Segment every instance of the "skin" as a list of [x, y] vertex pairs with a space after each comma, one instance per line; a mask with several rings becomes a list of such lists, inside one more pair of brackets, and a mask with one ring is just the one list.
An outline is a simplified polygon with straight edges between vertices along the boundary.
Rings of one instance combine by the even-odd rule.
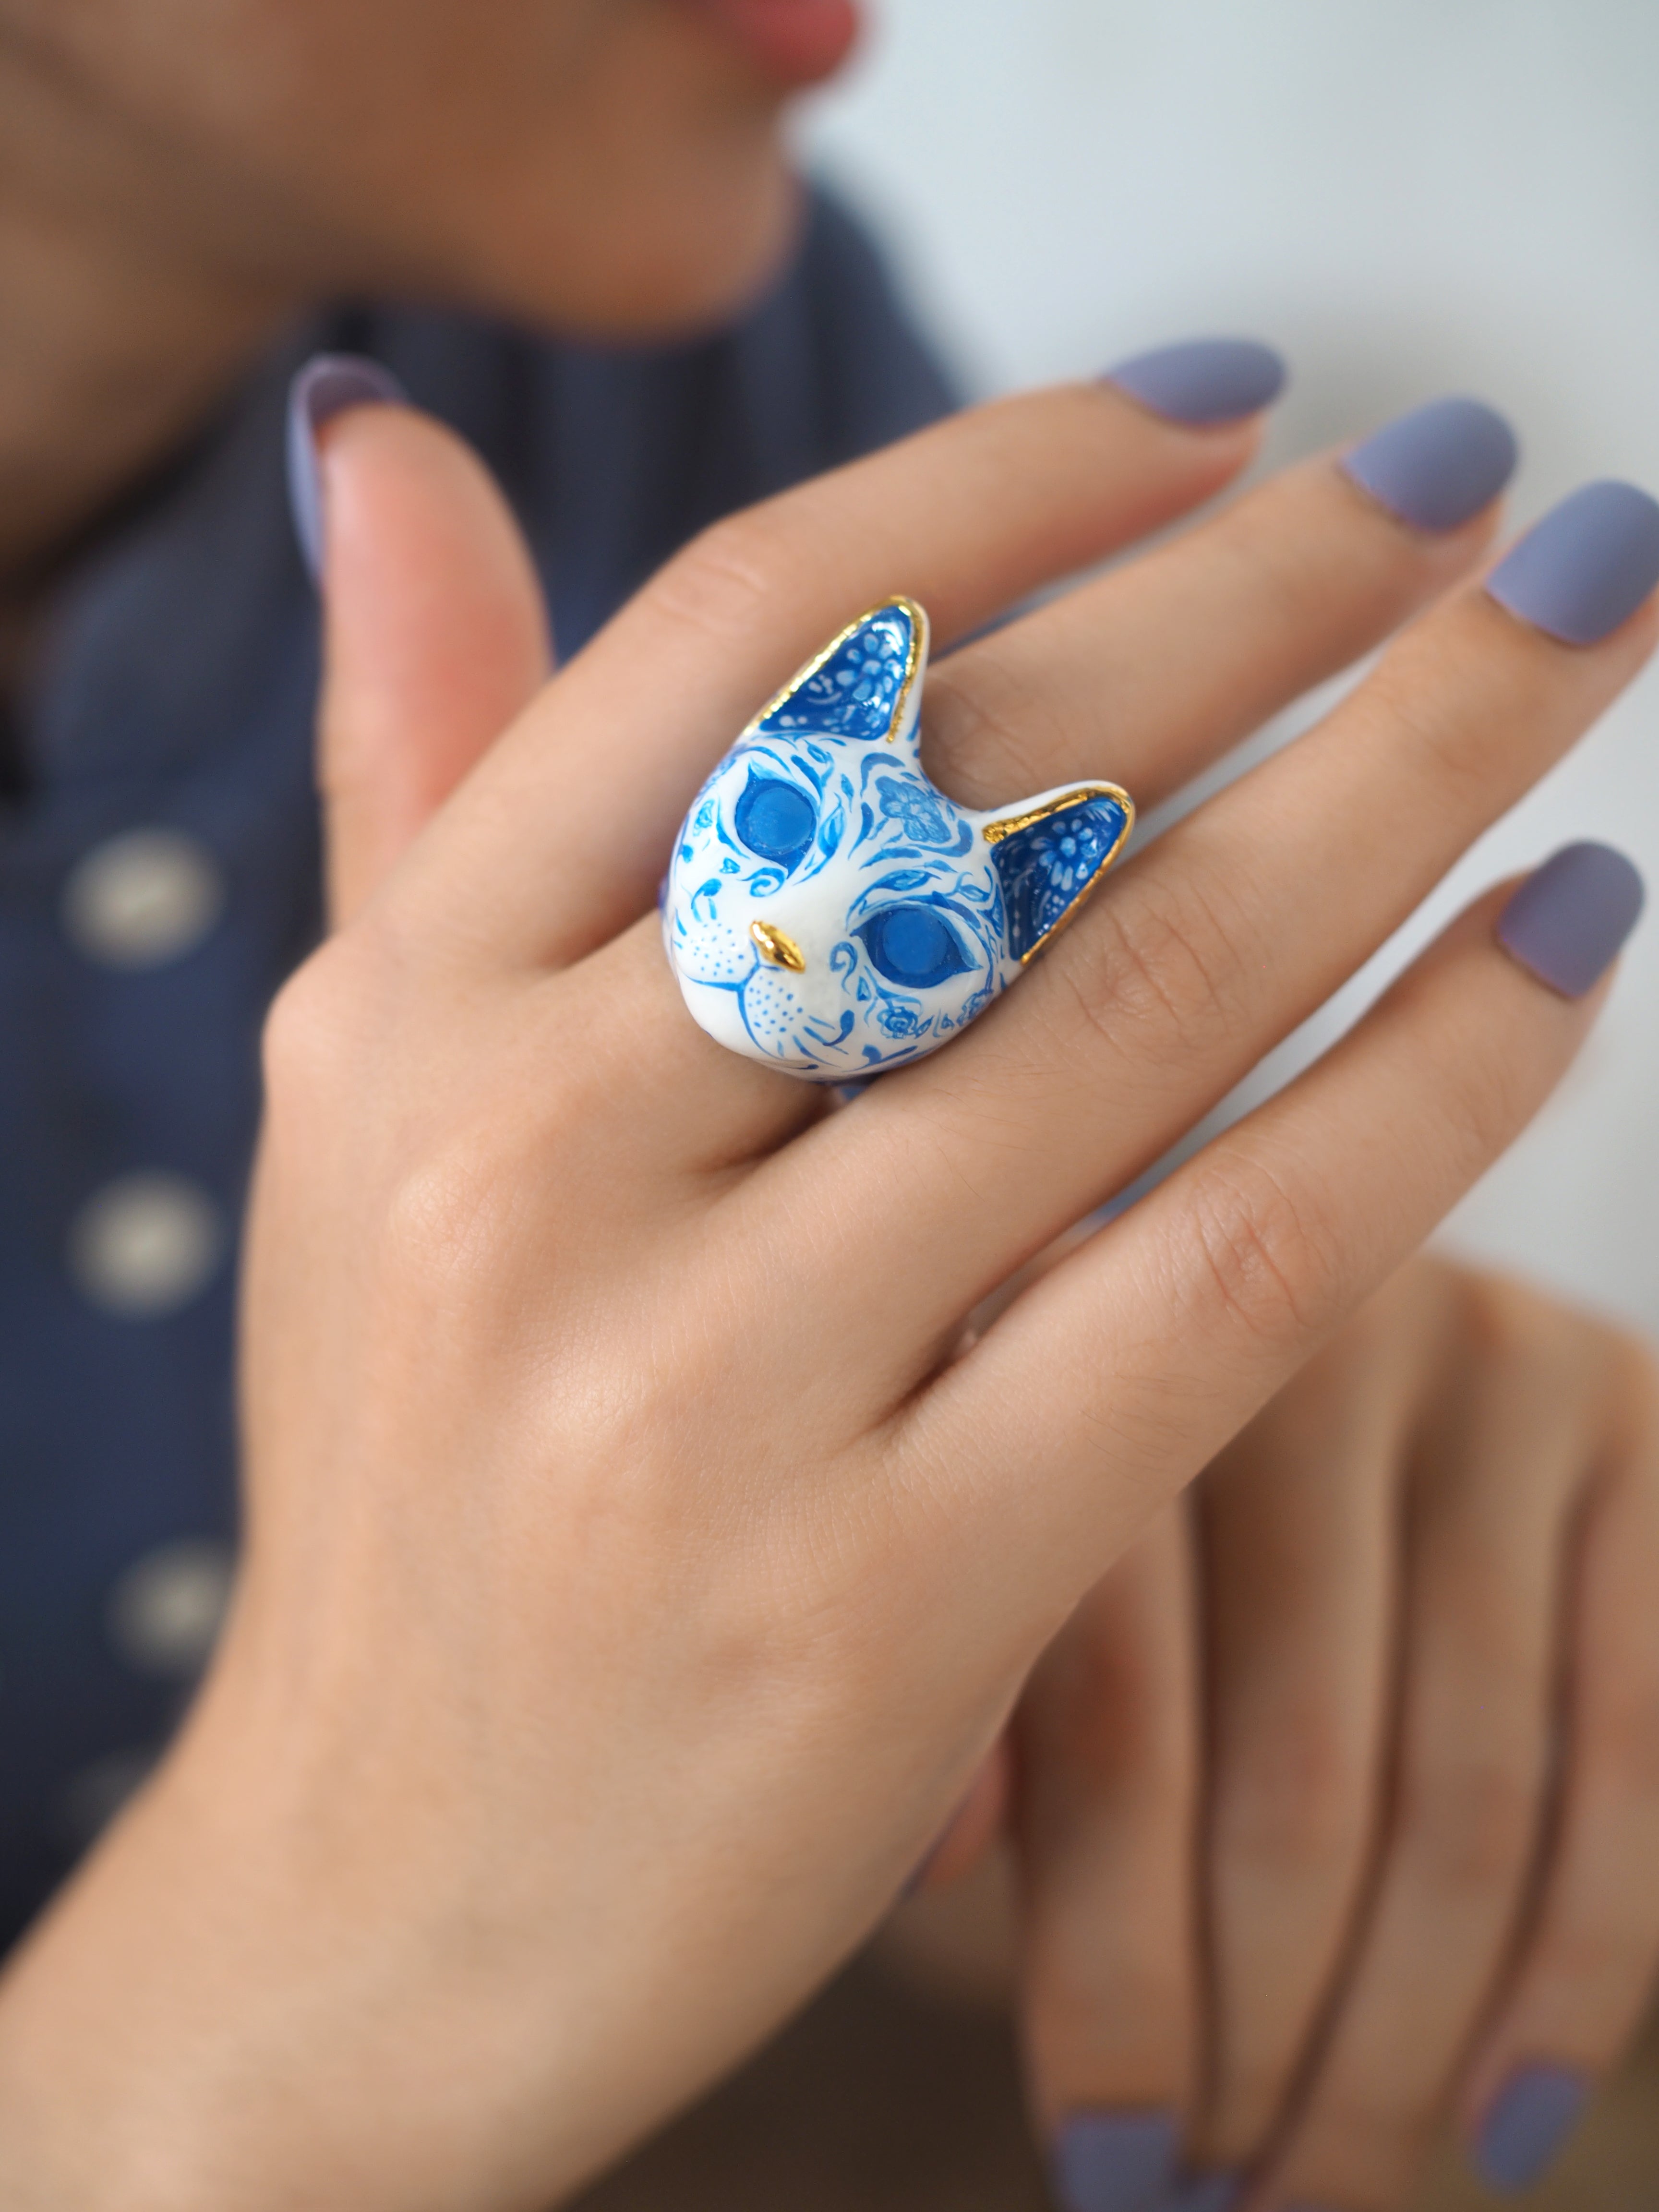
[[[688, 795], [744, 716], [845, 613], [903, 579], [948, 636], [1193, 506], [1249, 459], [1255, 430], [1184, 433], [1092, 386], [985, 409], [721, 526], [678, 559], [525, 710], [401, 854], [375, 812], [429, 666], [446, 667], [455, 755], [502, 706], [431, 611], [469, 564], [518, 591], [526, 569], [503, 510], [446, 433], [400, 409], [347, 415], [327, 438], [330, 682], [323, 722], [340, 928], [278, 1002], [246, 1291], [248, 1559], [228, 1637], [184, 1739], [15, 1965], [0, 2003], [0, 2177], [19, 2204], [529, 2208], [574, 2186], [750, 2048], [866, 1935], [964, 1790], [1045, 1650], [1190, 1481], [1385, 1281], [1549, 1091], [1596, 1009], [1551, 994], [1496, 947], [1490, 898], [1456, 924], [1333, 1055], [1030, 1287], [960, 1359], [948, 1357], [980, 1301], [1185, 1127], [1378, 945], [1479, 831], [1558, 758], [1650, 653], [1655, 607], [1587, 652], [1530, 633], [1459, 577], [1483, 556], [1486, 526], [1431, 544], [1389, 525], [1325, 463], [1290, 473], [1224, 518], [962, 653], [931, 738], [936, 773], [966, 798], [1021, 765], [1027, 784], [1098, 772], [1100, 750], [1152, 800], [1269, 709], [1443, 592], [1327, 720], [1132, 860], [1040, 965], [961, 1042], [826, 1118], [811, 1091], [717, 1048], [678, 1013], [650, 915], [656, 857]], [[424, 550], [380, 551], [386, 483], [428, 513]], [[495, 611], [533, 677], [540, 617], [529, 594]], [[1390, 830], [1373, 860], [1338, 834], [1356, 811]], [[639, 807], [599, 805], [624, 756]]]
[[[486, 9], [275, 0], [0, 2], [0, 678], [26, 657], [33, 597], [70, 540], [195, 427], [276, 329], [322, 295], [394, 291], [471, 305], [591, 336], [644, 336], [716, 319], [763, 281], [788, 243], [796, 203], [775, 128], [785, 93], [836, 65], [854, 27], [843, 0], [544, 0]], [[266, 2048], [286, 1994], [245, 1914], [310, 1942], [363, 1848], [396, 1865], [412, 1836], [398, 1791], [467, 1770], [476, 1743], [404, 1745], [383, 1802], [352, 1782], [341, 1820], [322, 1819], [281, 1747], [309, 1743], [324, 1766], [378, 1704], [359, 1673], [379, 1653], [368, 1574], [341, 1650], [301, 1696], [246, 1629], [156, 1797], [95, 1866], [4, 2006], [8, 2095], [31, 2097], [30, 2036], [68, 2033], [76, 2054], [12, 2153], [18, 2201], [92, 2203], [62, 2179], [76, 2139], [139, 2154], [124, 2083], [133, 2053], [113, 2042], [88, 1928], [102, 1927], [136, 1973], [127, 2032], [176, 2029], [140, 1929], [167, 1927], [184, 1894], [210, 1908], [185, 1937], [184, 2013], [240, 1965], [253, 2001], [225, 2049]], [[1485, 531], [1431, 546], [1391, 527], [1324, 471], [1297, 471], [1204, 532], [935, 678], [932, 744], [941, 777], [970, 803], [1103, 765], [1091, 733], [1095, 699], [1115, 700], [1110, 761], [1146, 798], [1182, 781], [1294, 692], [1346, 664], [1468, 567]], [[547, 679], [547, 646], [530, 566], [469, 462], [426, 428], [389, 415], [330, 442], [331, 672], [323, 736], [337, 912], [349, 921], [456, 783]], [[1103, 454], [1091, 428], [1081, 488], [1061, 483], [1078, 454], [1058, 430], [964, 447], [896, 480], [894, 496], [938, 501], [951, 475], [965, 533], [958, 557], [908, 523], [886, 541], [963, 629], [1037, 580], [1081, 565], [1215, 489], [1245, 455], [1247, 433], [1191, 439], [1139, 424]], [[671, 795], [723, 744], [750, 672], [726, 634], [746, 622], [757, 565], [789, 550], [796, 604], [768, 594], [760, 659], [782, 673], [859, 599], [890, 587], [843, 550], [826, 570], [801, 555], [809, 526], [882, 541], [886, 510], [826, 486], [816, 507], [728, 532], [676, 570], [645, 617], [683, 645], [706, 631], [738, 674], [687, 660], [708, 695], [694, 736], [665, 752], [645, 714], [635, 749]], [[484, 2075], [501, 2021], [490, 1999], [454, 2089], [475, 2116], [434, 2118], [431, 2201], [504, 2202], [606, 2155], [700, 2072], [614, 2080], [596, 2110], [598, 2146], [549, 2145]], [[1078, 1901], [1048, 1868], [1055, 1824], [1030, 1811], [1029, 2012], [1039, 2119], [1140, 2094], [1173, 2100], [1190, 2066], [1153, 2038], [1127, 2073], [1096, 2063], [1100, 2027], [1121, 2010], [1109, 1973], [1059, 2028], [1043, 1961]], [[185, 2038], [155, 2111], [182, 2115], [176, 2147], [155, 2149], [155, 2191], [240, 2191], [309, 2188], [290, 2142], [266, 2142], [258, 2185], [203, 2050]], [[1069, 1644], [1126, 1602], [1136, 1550], [1065, 1630], [1021, 1709], [1032, 1807], [1072, 1794], [1080, 1837], [1099, 1831], [1091, 1749], [1040, 1724]], [[672, 823], [645, 813], [629, 851], [559, 856], [569, 908], [629, 921]], [[1229, 2005], [1242, 2021], [1304, 2020], [1284, 1990], [1273, 1904], [1240, 1896]], [[257, 1545], [258, 1602], [310, 1621], [347, 1554], [325, 1513], [313, 1547]], [[1188, 2114], [1204, 2154], [1254, 2156], [1284, 2088], [1284, 2065], [1250, 2098], [1228, 2084]], [[1540, 2021], [1540, 2047], [1595, 2063], [1613, 2048], [1617, 2002], [1593, 1991]], [[356, 2053], [362, 2001], [327, 1971], [304, 1996], [331, 2051]], [[1111, 1917], [1121, 1857], [1145, 1847], [1133, 1822], [1087, 1853], [1087, 1912]], [[1173, 1600], [1140, 1619], [1191, 1680], [1203, 1640]], [[1313, 1516], [1300, 1595], [1363, 1569]], [[1135, 1899], [1135, 1925], [1158, 1925], [1164, 1987], [1185, 1990], [1190, 1934]], [[216, 1835], [249, 1860], [251, 1888], [231, 1895], [198, 1875]], [[457, 1858], [439, 1844], [414, 1918], [441, 1927]], [[993, 1767], [951, 1848], [971, 1854], [1004, 1795]], [[265, 1518], [305, 1517], [297, 1476], [258, 1476]], [[1262, 1566], [1248, 1516], [1223, 1550], [1248, 1592]], [[255, 1462], [287, 1468], [297, 1453], [252, 1409]], [[1387, 2122], [1390, 2173], [1409, 2152], [1422, 2093]], [[853, 1938], [842, 1881], [811, 1972]], [[745, 1985], [732, 2052], [778, 2009]], [[314, 2153], [373, 2164], [375, 2136], [345, 2130]], [[1617, 1855], [1643, 1830], [1629, 1808], [1591, 1827]], [[963, 488], [996, 492], [1008, 519], [990, 540]], [[495, 2169], [468, 2130], [509, 2106]], [[1328, 1966], [1328, 1924], [1302, 1942], [1304, 1985]], [[269, 1360], [293, 1323], [252, 1320], [253, 1348]], [[269, 1835], [222, 1829], [234, 1804], [270, 1814]], [[380, 2117], [395, 2133], [407, 2118], [396, 2063]], [[327, 1363], [298, 1351], [306, 1388], [328, 1404]], [[904, 1793], [881, 1814], [921, 1836], [927, 1822]], [[494, 1602], [477, 1573], [455, 1590], [461, 1615]], [[427, 1656], [469, 1680], [465, 1635]], [[331, 1835], [341, 1849], [323, 1876], [294, 1871]], [[1644, 1736], [1632, 1721], [1615, 1777], [1640, 1771]], [[537, 2085], [559, 2072], [545, 2035], [531, 2035]], [[945, 1701], [953, 1745], [965, 1729], [959, 1692]], [[627, 1367], [625, 1329], [601, 1363]], [[1054, 1111], [1054, 1068], [1036, 1087]]]
[[486, 8], [351, 0], [0, 0], [0, 580], [19, 584], [73, 532], [190, 431], [280, 327], [322, 298], [398, 295], [475, 307], [550, 330], [639, 338], [701, 327], [731, 313], [775, 270], [792, 238], [799, 201], [777, 130], [787, 93], [836, 65], [857, 29], [848, 0], [500, 0]]
[[[941, 1847], [923, 1899], [902, 1909], [884, 1940], [892, 1961], [937, 1987], [972, 1975], [982, 1990], [1019, 1990], [1034, 2104], [1045, 2127], [1075, 2112], [1170, 2111], [1182, 2119], [1188, 2164], [1252, 2179], [1251, 2205], [1406, 2205], [1435, 2132], [1449, 2122], [1470, 2136], [1516, 2069], [1544, 2059], [1593, 2078], [1612, 2064], [1636, 2027], [1659, 1962], [1659, 1900], [1646, 1874], [1659, 1847], [1659, 1791], [1646, 1747], [1659, 1741], [1659, 1631], [1645, 1595], [1659, 1566], [1659, 1396], [1646, 1349], [1616, 1330], [1518, 1285], [1425, 1257], [1404, 1268], [1210, 1466], [1088, 1596], [1041, 1661], [1015, 1714], [1012, 1754], [994, 1761]], [[1000, 1820], [1000, 1880], [983, 1852]]]

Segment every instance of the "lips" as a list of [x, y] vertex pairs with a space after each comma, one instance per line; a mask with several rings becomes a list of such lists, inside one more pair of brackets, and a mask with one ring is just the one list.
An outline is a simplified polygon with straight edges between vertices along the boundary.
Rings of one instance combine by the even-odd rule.
[[847, 59], [861, 28], [858, 0], [685, 0], [688, 5], [726, 32], [766, 75], [785, 88], [795, 88], [816, 82], [832, 74]]

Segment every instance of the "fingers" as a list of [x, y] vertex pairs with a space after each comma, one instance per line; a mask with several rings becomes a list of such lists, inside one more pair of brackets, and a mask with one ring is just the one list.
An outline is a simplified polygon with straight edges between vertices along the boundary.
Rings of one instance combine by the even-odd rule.
[[[1160, 801], [1306, 690], [1350, 665], [1469, 570], [1490, 540], [1514, 444], [1500, 418], [1466, 401], [1418, 410], [1342, 461], [1329, 454], [1284, 472], [1178, 538], [951, 657], [929, 678], [924, 755], [941, 785], [967, 803], [986, 807], [1078, 777], [1109, 778], [1128, 787], [1143, 810]], [[1482, 465], [1462, 482], [1455, 527], [1414, 528], [1353, 481], [1375, 447], [1394, 451], [1402, 431], [1461, 457], [1466, 445], [1483, 445]]]
[[[774, 1171], [812, 1225], [813, 1297], [890, 1268], [924, 1356], [950, 1317], [1054, 1233], [1134, 1178], [1352, 973], [1412, 911], [1467, 845], [1558, 757], [1642, 664], [1659, 628], [1651, 602], [1593, 650], [1571, 650], [1506, 613], [1489, 591], [1474, 587], [1444, 602], [1397, 641], [1372, 676], [1322, 724], [1182, 821], [1118, 873], [1035, 969], [945, 1052], [884, 1079], [860, 1105], [790, 1150]], [[903, 1238], [895, 1244], [892, 1219], [835, 1206], [836, 1193], [873, 1179], [903, 1193]], [[878, 1300], [845, 1314], [849, 1330], [879, 1322], [889, 1358], [903, 1352]], [[1659, 579], [1658, 545], [1643, 550], [1639, 581]], [[1520, 552], [1544, 536], [1571, 558], [1547, 519]]]
[[676, 557], [584, 651], [501, 750], [471, 803], [459, 811], [433, 896], [489, 897], [497, 944], [511, 956], [562, 962], [606, 941], [650, 904], [674, 833], [698, 782], [769, 696], [848, 618], [897, 588], [927, 605], [940, 644], [970, 631], [1041, 584], [1073, 573], [1202, 502], [1245, 466], [1259, 440], [1255, 420], [1198, 430], [1158, 418], [1104, 384], [1062, 387], [977, 409], [720, 524]]
[[1404, 2202], [1519, 1927], [1522, 1905], [1541, 1849], [1556, 1718], [1554, 1708], [1566, 1533], [1594, 1425], [1595, 1385], [1553, 1310], [1504, 1284], [1472, 1283], [1461, 1292], [1477, 1309], [1468, 1324], [1448, 1318], [1447, 1340], [1486, 1341], [1487, 1356], [1445, 1381], [1439, 1407], [1419, 1437], [1407, 1509], [1409, 1563], [1401, 1616], [1401, 1669], [1389, 1806], [1362, 1940], [1348, 1961], [1331, 2032], [1264, 2194], [1264, 2203], [1354, 2204], [1357, 2212], [1383, 2212]]
[[1170, 1507], [1086, 1598], [1038, 1665], [1019, 1707], [1020, 1784], [1018, 1819], [1024, 1885], [1023, 2018], [1032, 2094], [1063, 2212], [1121, 2212], [1152, 2201], [1175, 2171], [1183, 2115], [1192, 2104], [1197, 2056], [1198, 1938], [1193, 1855], [1198, 1764], [1192, 1565], [1184, 1515]]
[[527, 550], [497, 488], [470, 448], [434, 421], [402, 406], [357, 406], [328, 422], [316, 437], [325, 520], [325, 672], [319, 713], [319, 775], [325, 803], [330, 911], [337, 926], [356, 912], [438, 806], [547, 679], [552, 664], [542, 594]]
[[1462, 2099], [1462, 2118], [1475, 2166], [1490, 2187], [1523, 2190], [1540, 2178], [1565, 2140], [1595, 2080], [1617, 2059], [1651, 1997], [1659, 1968], [1659, 1613], [1651, 1595], [1659, 1577], [1659, 1401], [1648, 1357], [1627, 1346], [1621, 1365], [1618, 1431], [1584, 1515], [1567, 1627], [1572, 1649], [1564, 1714], [1567, 1744], [1553, 1850], [1527, 1938]]
[[1420, 1394], [1416, 1359], [1432, 1349], [1435, 1314], [1421, 1311], [1421, 1270], [1406, 1269], [1204, 1473], [1195, 1495], [1204, 1563], [1208, 1798], [1206, 1842], [1210, 2015], [1207, 2093], [1194, 2138], [1194, 2163], [1207, 2173], [1244, 2172], [1276, 2132], [1331, 1990], [1364, 1885], [1383, 1783], [1398, 1601], [1397, 1478]]
[[[1211, 1145], [1030, 1291], [969, 1355], [916, 1399], [894, 1435], [910, 1488], [994, 1559], [1016, 1542], [1046, 1599], [1086, 1584], [1171, 1492], [1217, 1450], [1423, 1239], [1445, 1211], [1523, 1127], [1578, 1048], [1598, 998], [1564, 999], [1500, 950], [1494, 936], [1502, 895], [1474, 908], [1396, 984], [1348, 1037], [1285, 1091]], [[1035, 1530], [1024, 1503], [1031, 1468], [1042, 1469], [1046, 1510]], [[985, 1598], [1006, 1617], [1012, 1592], [998, 1588]], [[1557, 922], [1577, 927], [1584, 911], [1573, 906]]]

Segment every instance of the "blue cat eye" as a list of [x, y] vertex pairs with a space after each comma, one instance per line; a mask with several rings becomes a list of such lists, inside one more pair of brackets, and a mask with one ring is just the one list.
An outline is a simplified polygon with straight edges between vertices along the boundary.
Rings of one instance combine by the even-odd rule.
[[752, 770], [735, 808], [734, 823], [738, 838], [752, 853], [789, 871], [793, 868], [811, 848], [817, 827], [817, 811], [812, 801], [795, 785], [778, 778], [763, 776]]
[[881, 909], [854, 933], [863, 943], [872, 966], [889, 981], [907, 988], [926, 989], [969, 970], [974, 964], [955, 932], [933, 908], [906, 902]]

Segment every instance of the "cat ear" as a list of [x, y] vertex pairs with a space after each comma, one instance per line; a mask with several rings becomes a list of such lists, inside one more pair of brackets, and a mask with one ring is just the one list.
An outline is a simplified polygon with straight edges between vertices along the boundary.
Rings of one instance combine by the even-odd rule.
[[921, 690], [920, 678], [928, 650], [928, 623], [925, 611], [915, 602], [897, 597], [856, 620], [801, 670], [762, 712], [749, 733], [757, 736], [817, 736], [915, 745]]
[[1092, 785], [1039, 796], [1014, 812], [981, 825], [1006, 902], [1008, 952], [1024, 963], [1042, 948], [1079, 908], [1127, 842], [1135, 817], [1133, 800], [1115, 785]]

